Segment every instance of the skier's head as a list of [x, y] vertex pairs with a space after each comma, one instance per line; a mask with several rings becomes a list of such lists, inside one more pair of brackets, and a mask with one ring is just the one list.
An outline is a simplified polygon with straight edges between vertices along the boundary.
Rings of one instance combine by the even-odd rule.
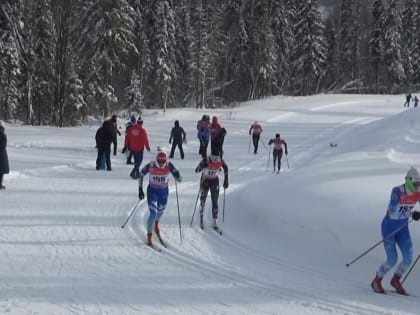
[[258, 121], [256, 119], [254, 122], [254, 125], [257, 125], [258, 123]]
[[140, 115], [137, 120], [138, 125], [139, 124], [143, 124], [143, 121]]
[[207, 116], [206, 118], [207, 115], [203, 115], [202, 117], [202, 121], [206, 121]]
[[174, 125], [175, 127], [179, 127], [179, 121], [177, 120], [175, 120]]
[[278, 133], [274, 136], [278, 139], [280, 138], [280, 134]]
[[218, 117], [217, 116], [213, 116], [212, 118], [212, 122], [213, 124], [217, 124], [218, 122]]
[[211, 163], [213, 163], [219, 160], [220, 158], [220, 156], [216, 154], [210, 154], [208, 158]]
[[156, 167], [162, 168], [166, 166], [168, 162], [168, 158], [167, 153], [163, 151], [159, 151], [157, 154], [155, 163]]
[[114, 113], [111, 117], [111, 121], [114, 122], [118, 121], [117, 120], [117, 117]]
[[411, 166], [406, 175], [405, 180], [406, 187], [408, 188], [410, 192], [420, 191], [420, 173], [418, 169], [412, 166]]
[[135, 124], [136, 122], [136, 117], [135, 116], [131, 116], [130, 119], [131, 124]]

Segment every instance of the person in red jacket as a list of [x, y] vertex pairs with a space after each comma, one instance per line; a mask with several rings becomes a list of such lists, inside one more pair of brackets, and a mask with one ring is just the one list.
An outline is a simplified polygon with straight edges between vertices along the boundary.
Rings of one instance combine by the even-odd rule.
[[139, 175], [139, 168], [142, 162], [143, 158], [143, 152], [145, 147], [150, 153], [150, 147], [146, 130], [143, 127], [143, 120], [139, 117], [136, 124], [131, 127], [128, 132], [128, 137], [126, 138], [126, 142], [125, 147], [129, 148], [129, 150], [133, 153], [134, 161], [134, 167], [130, 174], [130, 178], [137, 179]]
[[249, 133], [250, 136], [252, 131], [252, 137], [254, 148], [254, 154], [257, 154], [259, 140], [262, 132], [262, 128], [260, 124], [256, 121], [250, 126]]
[[219, 155], [221, 159], [223, 155], [223, 146], [224, 138], [226, 134], [226, 130], [218, 121], [217, 115], [212, 117], [212, 122], [210, 127], [211, 145], [211, 155]]

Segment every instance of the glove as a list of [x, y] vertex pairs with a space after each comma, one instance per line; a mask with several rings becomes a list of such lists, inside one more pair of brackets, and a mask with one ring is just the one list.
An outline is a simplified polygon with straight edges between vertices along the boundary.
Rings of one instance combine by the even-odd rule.
[[225, 179], [223, 184], [223, 188], [226, 189], [228, 188], [229, 184], [228, 185], [228, 181], [229, 180]]
[[169, 144], [171, 144], [171, 140], [169, 140]]
[[143, 200], [145, 196], [143, 190], [141, 186], [139, 186], [139, 189], [138, 196], [140, 200]]
[[420, 211], [414, 211], [412, 214], [412, 219], [416, 221], [418, 221], [420, 218]]
[[181, 182], [182, 180], [182, 178], [180, 174], [179, 176], [175, 177], [175, 179], [177, 182]]
[[195, 170], [195, 173], [199, 173], [201, 170], [201, 169], [198, 165]]
[[285, 154], [288, 155], [288, 151], [286, 149]]
[[122, 154], [124, 154], [127, 150], [127, 148], [125, 146], [122, 150]]

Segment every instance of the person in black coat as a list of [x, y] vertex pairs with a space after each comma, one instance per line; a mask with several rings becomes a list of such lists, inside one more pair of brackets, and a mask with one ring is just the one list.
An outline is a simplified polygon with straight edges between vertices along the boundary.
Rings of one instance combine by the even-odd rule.
[[105, 154], [106, 162], [106, 166], [108, 171], [112, 171], [111, 164], [111, 160], [110, 156], [111, 152], [111, 145], [114, 139], [113, 133], [111, 128], [110, 130], [108, 121], [105, 121], [101, 127], [97, 131], [95, 137], [96, 142], [96, 146], [98, 150], [98, 153], [96, 163], [96, 170], [100, 170], [100, 164], [102, 155]]
[[4, 127], [0, 124], [0, 190], [4, 190], [6, 188], [3, 184], [3, 179], [4, 175], [9, 173], [9, 164], [8, 157], [6, 149], [7, 143], [7, 137], [5, 133]]
[[173, 158], [174, 157], [174, 153], [176, 146], [178, 146], [180, 153], [181, 159], [184, 159], [184, 152], [182, 146], [182, 145], [186, 140], [186, 134], [184, 130], [180, 125], [178, 120], [177, 119], [174, 123], [174, 127], [172, 128], [170, 136], [169, 143], [170, 145], [172, 142], [172, 147], [171, 149], [169, 158]]

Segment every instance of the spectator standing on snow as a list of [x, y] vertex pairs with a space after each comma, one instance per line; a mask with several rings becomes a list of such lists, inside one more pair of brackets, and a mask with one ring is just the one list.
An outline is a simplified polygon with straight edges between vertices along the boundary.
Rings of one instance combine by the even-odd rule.
[[203, 115], [201, 121], [200, 119], [197, 123], [197, 138], [199, 139], [200, 143], [199, 153], [203, 158], [207, 156], [207, 150], [210, 139], [210, 128], [211, 126], [210, 121], [210, 117], [207, 115]]
[[414, 107], [417, 107], [418, 105], [419, 100], [416, 95], [415, 97], [414, 95], [413, 103], [414, 101]]
[[9, 163], [7, 151], [6, 146], [7, 148], [7, 136], [6, 136], [4, 127], [0, 122], [0, 190], [5, 190], [6, 187], [3, 184], [3, 179], [5, 174], [9, 174], [10, 169], [9, 168]]
[[149, 209], [149, 216], [147, 222], [147, 244], [152, 247], [152, 236], [153, 228], [161, 243], [164, 245], [160, 234], [159, 222], [167, 205], [169, 191], [168, 187], [169, 179], [169, 175], [172, 174], [177, 182], [181, 182], [182, 178], [179, 172], [173, 164], [168, 159], [166, 152], [160, 150], [157, 154], [155, 161], [152, 161], [146, 165], [140, 172], [139, 179], [139, 192], [138, 196], [141, 201], [145, 196], [143, 189], [143, 179], [149, 172], [149, 183], [147, 189], [147, 201]]
[[130, 128], [136, 124], [136, 120], [135, 116], [131, 116], [129, 122], [127, 122], [126, 127], [124, 143], [124, 146], [121, 153], [126, 154], [127, 157], [126, 164], [131, 165], [133, 164], [132, 159], [132, 155], [133, 157], [132, 151], [128, 149], [128, 137]]
[[110, 171], [112, 170], [111, 165], [111, 160], [110, 156], [111, 152], [111, 144], [113, 141], [113, 136], [112, 131], [109, 127], [109, 121], [104, 121], [101, 127], [97, 131], [95, 137], [97, 151], [96, 170], [100, 170], [101, 160], [105, 155], [105, 159], [107, 170]]
[[410, 93], [406, 95], [406, 102], [404, 103], [404, 107], [407, 107], [405, 106], [409, 107], [411, 99], [412, 98], [411, 93]]
[[391, 284], [395, 289], [397, 293], [405, 295], [407, 294], [400, 281], [401, 277], [411, 265], [413, 248], [408, 225], [410, 217], [417, 222], [420, 218], [420, 211], [411, 211], [420, 199], [420, 174], [417, 168], [411, 167], [408, 171], [405, 178], [405, 183], [395, 187], [392, 189], [390, 199], [386, 213], [381, 224], [382, 237], [386, 255], [386, 261], [380, 265], [375, 277], [371, 283], [372, 289], [378, 293], [385, 293], [381, 281], [388, 271], [396, 265], [398, 256], [397, 251], [397, 245], [402, 253], [402, 261], [397, 267], [391, 280]]
[[134, 167], [129, 176], [134, 179], [137, 179], [139, 175], [139, 168], [143, 160], [143, 156], [144, 148], [150, 152], [150, 147], [146, 130], [143, 127], [143, 121], [141, 117], [138, 117], [136, 124], [129, 129], [128, 136], [128, 144], [127, 142], [128, 148], [132, 151], [134, 158]]
[[270, 139], [268, 143], [268, 145], [274, 144], [273, 145], [273, 172], [275, 172], [276, 170], [276, 164], [277, 162], [277, 173], [279, 173], [281, 168], [281, 161], [283, 154], [283, 147], [284, 145], [286, 155], [288, 154], [287, 145], [287, 144], [284, 140], [280, 138], [280, 134], [278, 133], [277, 132], [274, 139]]
[[216, 155], [220, 156], [221, 159], [223, 155], [223, 146], [224, 138], [226, 134], [226, 129], [222, 127], [218, 120], [217, 116], [213, 116], [212, 118], [212, 122], [210, 127], [211, 141], [211, 155]]
[[220, 156], [216, 155], [211, 155], [202, 159], [198, 165], [195, 170], [195, 173], [202, 172], [200, 184], [200, 226], [203, 230], [203, 221], [204, 209], [206, 200], [209, 190], [210, 190], [212, 205], [212, 214], [213, 222], [212, 227], [216, 230], [218, 230], [217, 220], [218, 216], [218, 209], [219, 187], [219, 174], [223, 168], [224, 173], [224, 177], [223, 188], [227, 189], [229, 184], [228, 177], [228, 166]]
[[171, 149], [169, 158], [173, 158], [174, 156], [174, 152], [177, 145], [180, 152], [180, 155], [181, 159], [184, 159], [184, 153], [182, 145], [186, 140], [186, 134], [184, 130], [180, 125], [178, 120], [174, 121], [174, 126], [171, 130], [169, 141], [169, 144], [173, 144]]
[[249, 130], [249, 135], [253, 134], [252, 135], [252, 139], [254, 148], [254, 154], [257, 154], [259, 141], [260, 140], [260, 136], [262, 132], [262, 128], [260, 124], [256, 121], [254, 121]]
[[113, 151], [113, 152], [114, 157], [117, 153], [117, 135], [121, 136], [121, 134], [119, 130], [118, 131], [117, 120], [117, 116], [114, 114], [107, 122], [107, 129], [108, 127], [112, 135]]

